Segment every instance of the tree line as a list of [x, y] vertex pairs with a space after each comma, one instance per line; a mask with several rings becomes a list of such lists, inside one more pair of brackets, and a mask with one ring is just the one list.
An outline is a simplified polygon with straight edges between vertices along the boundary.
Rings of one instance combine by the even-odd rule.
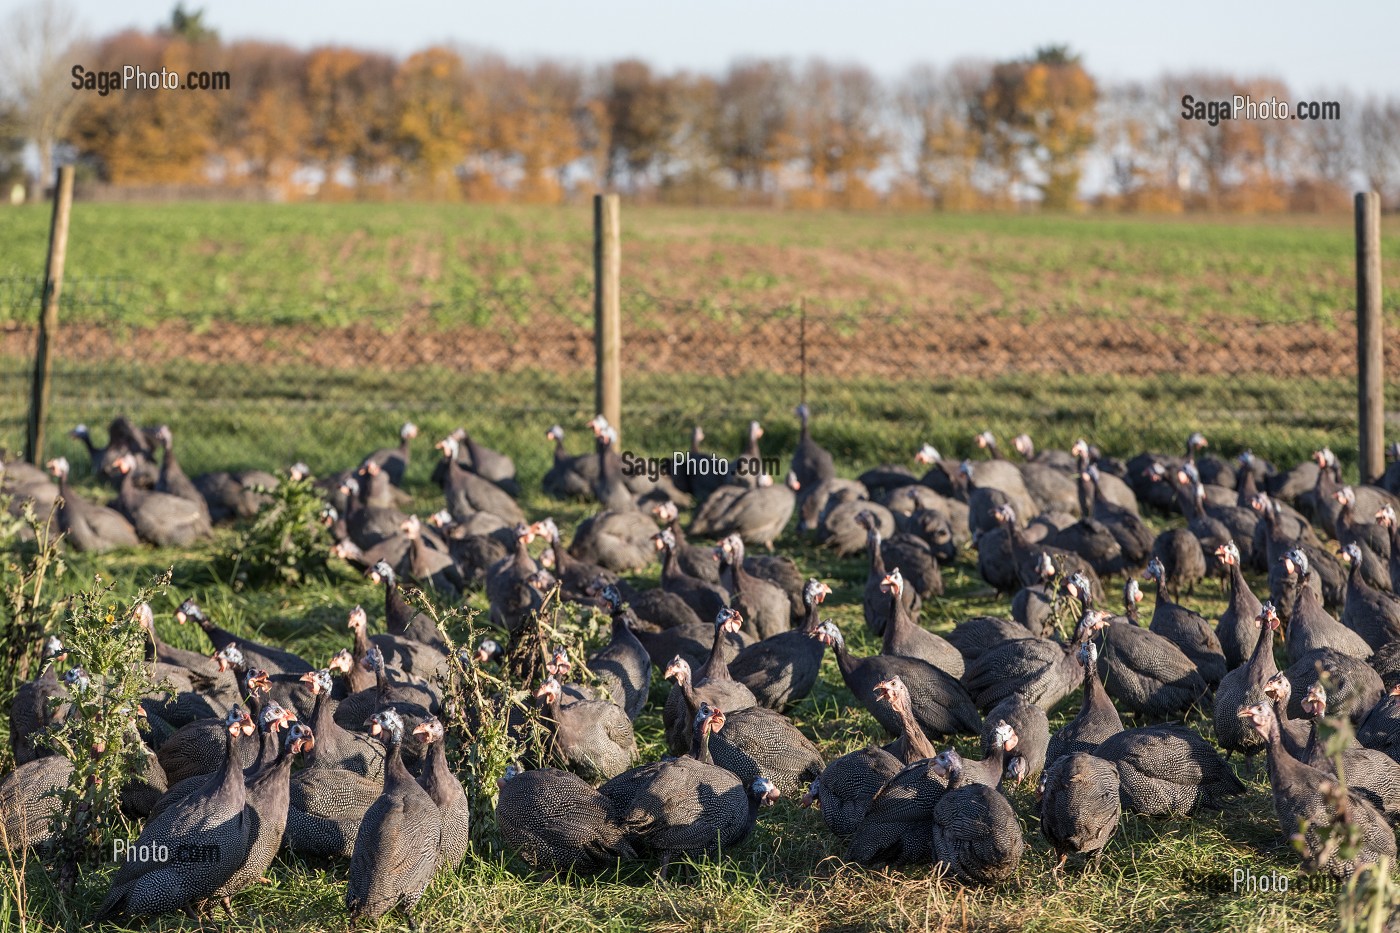
[[[607, 187], [667, 202], [849, 208], [929, 206], [949, 210], [1006, 209], [1035, 204], [1057, 211], [1089, 204], [1108, 210], [1265, 212], [1343, 210], [1358, 184], [1382, 191], [1390, 205], [1400, 202], [1400, 99], [1334, 91], [1304, 96], [1276, 80], [1203, 73], [1165, 75], [1146, 82], [1102, 82], [1066, 47], [1045, 47], [1016, 60], [919, 66], [885, 80], [860, 64], [741, 59], [719, 74], [659, 70], [635, 58], [591, 67], [547, 58], [518, 62], [490, 52], [439, 45], [401, 57], [337, 45], [304, 50], [273, 42], [225, 42], [193, 15], [178, 9], [169, 26], [155, 31], [124, 31], [58, 54], [37, 104], [62, 113], [46, 121], [26, 111], [25, 89], [0, 83], [7, 119], [0, 152], [13, 174], [23, 142], [34, 142], [42, 158], [73, 158], [86, 176], [114, 186], [193, 185], [265, 189], [285, 198], [452, 198], [552, 203]], [[1181, 103], [1188, 94], [1201, 101], [1323, 99], [1340, 102], [1338, 121], [1187, 120]], [[74, 64], [92, 73], [134, 64], [149, 70], [228, 72], [230, 88], [220, 91], [74, 89]]]

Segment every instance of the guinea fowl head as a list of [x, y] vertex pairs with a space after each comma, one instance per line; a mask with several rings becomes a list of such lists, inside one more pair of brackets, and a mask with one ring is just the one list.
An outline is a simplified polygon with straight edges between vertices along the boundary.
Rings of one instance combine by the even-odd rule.
[[712, 734], [721, 730], [726, 722], [725, 714], [720, 708], [712, 706], [706, 702], [702, 702], [695, 716], [694, 725], [697, 735], [702, 730]]
[[251, 735], [257, 730], [250, 716], [243, 706], [239, 704], [234, 704], [226, 715], [225, 720], [226, 729], [230, 735], [235, 737]]
[[1124, 585], [1124, 592], [1123, 597], [1125, 607], [1130, 608], [1141, 602], [1145, 598], [1137, 579], [1132, 577], [1128, 577]]
[[1029, 766], [1024, 756], [1017, 754], [1008, 758], [1005, 765], [1005, 774], [1015, 783], [1019, 785], [1025, 780], [1029, 773]]
[[401, 440], [408, 441], [416, 438], [419, 434], [419, 430], [416, 425], [411, 422], [405, 422], [400, 429], [399, 435]]
[[655, 505], [652, 510], [653, 514], [661, 524], [668, 525], [676, 520], [679, 515], [678, 507], [671, 500], [665, 500]]
[[546, 593], [555, 587], [557, 582], [553, 575], [544, 569], [539, 569], [529, 575], [526, 579], [526, 584], [538, 592], [542, 594]]
[[894, 568], [885, 576], [881, 582], [881, 592], [897, 597], [903, 594], [904, 582], [901, 572], [898, 568]]
[[388, 562], [384, 560], [378, 560], [367, 573], [367, 575], [371, 582], [375, 584], [383, 583], [387, 585], [393, 585], [396, 576], [394, 571]]
[[305, 462], [299, 461], [288, 467], [288, 474], [290, 479], [295, 482], [299, 482], [310, 478], [311, 472], [309, 467]]
[[392, 744], [397, 744], [402, 741], [403, 733], [403, 722], [399, 713], [391, 708], [386, 708], [371, 715], [365, 724], [369, 729], [371, 735], [377, 737], [386, 734], [387, 741]]
[[552, 518], [548, 517], [531, 525], [531, 531], [534, 536], [543, 538], [552, 543], [558, 542], [560, 536], [560, 532], [556, 524]]
[[1325, 688], [1319, 681], [1310, 686], [1305, 697], [1302, 701], [1301, 706], [1305, 714], [1311, 718], [1320, 718], [1326, 715], [1327, 703], [1327, 694]]
[[914, 458], [916, 462], [922, 465], [930, 465], [942, 459], [940, 452], [932, 445], [927, 443], [922, 445], [916, 453]]
[[1305, 552], [1299, 548], [1294, 548], [1286, 553], [1282, 559], [1286, 574], [1290, 576], [1306, 577], [1309, 571], [1309, 561]]
[[804, 402], [798, 405], [794, 410], [795, 415], [805, 423], [810, 417], [810, 410], [808, 405]]
[[960, 774], [963, 768], [963, 759], [956, 749], [949, 748], [935, 756], [933, 770], [941, 777], [951, 780], [955, 774]]
[[522, 541], [527, 545], [533, 542], [535, 536], [533, 526], [522, 522], [514, 525], [513, 532], [518, 542]]
[[67, 653], [61, 640], [55, 636], [48, 636], [44, 643], [43, 652], [42, 656], [44, 661], [62, 661], [67, 657]]
[[1091, 667], [1096, 664], [1098, 656], [1098, 650], [1094, 640], [1086, 640], [1078, 649], [1077, 656], [1080, 664], [1086, 667]]
[[168, 425], [162, 424], [157, 429], [155, 433], [155, 439], [161, 445], [163, 449], [170, 449], [173, 445], [173, 433]]
[[378, 476], [383, 470], [376, 461], [371, 460], [362, 465], [359, 472], [362, 474], [372, 478]]
[[153, 611], [149, 603], [143, 601], [133, 608], [133, 620], [142, 628], [149, 633], [153, 633], [154, 629], [154, 616]]
[[844, 647], [844, 639], [837, 625], [829, 618], [819, 623], [813, 635], [829, 647]]
[[90, 438], [90, 432], [88, 426], [84, 424], [78, 424], [69, 431], [69, 436], [79, 440]]
[[1272, 700], [1285, 703], [1291, 698], [1291, 683], [1288, 677], [1281, 671], [1271, 676], [1263, 687], [1263, 692]]
[[65, 478], [69, 475], [70, 467], [69, 463], [65, 457], [60, 456], [52, 459], [47, 462], [47, 467], [50, 473], [61, 479]]
[[326, 668], [331, 671], [338, 671], [344, 674], [348, 674], [352, 670], [354, 665], [353, 656], [349, 649], [341, 649], [332, 656]]
[[74, 667], [67, 671], [63, 677], [63, 682], [72, 690], [80, 694], [85, 693], [89, 687], [91, 682], [90, 677], [84, 668], [80, 667]]
[[307, 752], [314, 748], [315, 742], [314, 732], [310, 725], [295, 722], [288, 731], [286, 742], [287, 751], [289, 755], [295, 755]]
[[410, 540], [417, 539], [421, 534], [421, 519], [416, 515], [410, 515], [400, 524], [400, 530], [403, 535]]
[[1387, 504], [1375, 513], [1375, 522], [1391, 530], [1396, 527], [1396, 513], [1394, 509], [1390, 504]]
[[1162, 464], [1154, 461], [1143, 471], [1143, 476], [1153, 482], [1164, 482], [1167, 478], [1167, 470]]
[[259, 668], [251, 668], [246, 671], [243, 680], [245, 693], [250, 696], [265, 696], [270, 692], [271, 686], [270, 676], [267, 671]]
[[1016, 520], [1016, 514], [1014, 508], [1008, 503], [1004, 503], [996, 507], [993, 513], [993, 517], [999, 524], [1008, 525], [1014, 524]]
[[1188, 436], [1187, 443], [1188, 454], [1193, 455], [1206, 448], [1210, 445], [1206, 438], [1200, 431], [1193, 432]]
[[664, 553], [674, 550], [675, 546], [675, 541], [674, 534], [668, 529], [664, 529], [651, 536], [655, 551]]
[[820, 778], [815, 778], [811, 783], [808, 789], [801, 798], [799, 803], [800, 807], [804, 809], [815, 806], [820, 810], [820, 795], [821, 791], [820, 782]]
[[339, 488], [340, 493], [348, 497], [355, 497], [359, 495], [360, 491], [360, 485], [358, 479], [353, 476], [347, 476], [342, 482]]
[[873, 689], [876, 698], [896, 708], [908, 697], [907, 687], [900, 676], [896, 675], [887, 680], [877, 683]]
[[361, 661], [361, 667], [367, 671], [377, 676], [383, 674], [385, 670], [385, 665], [383, 653], [378, 646], [371, 646]]
[[444, 459], [454, 459], [458, 456], [459, 444], [456, 438], [449, 435], [438, 442], [433, 446], [441, 452]]
[[1065, 591], [1072, 597], [1080, 602], [1083, 606], [1088, 607], [1092, 605], [1093, 597], [1091, 584], [1087, 576], [1081, 571], [1077, 571], [1065, 582]]
[[1340, 557], [1346, 562], [1354, 567], [1360, 567], [1363, 560], [1363, 556], [1359, 545], [1355, 542], [1350, 542], [1343, 547], [1340, 552]]
[[507, 783], [515, 779], [521, 772], [517, 766], [513, 765], [508, 765], [504, 770], [501, 777], [497, 779], [497, 784], [498, 788], [504, 788]]
[[618, 440], [618, 431], [612, 426], [607, 424], [597, 435], [597, 441], [605, 447], [610, 447], [616, 444]]
[[761, 807], [773, 806], [781, 797], [781, 793], [769, 779], [759, 776], [750, 784], [750, 793]]
[[988, 430], [977, 434], [974, 439], [976, 444], [980, 449], [993, 450], [996, 445], [995, 437], [992, 432]]
[[615, 584], [609, 583], [601, 590], [601, 596], [610, 611], [614, 613], [619, 612], [622, 608], [623, 602], [623, 598], [619, 589]]
[[1013, 727], [1004, 720], [999, 720], [996, 724], [993, 731], [993, 743], [1007, 752], [1013, 751], [1018, 743], [1018, 737]]
[[444, 530], [449, 529], [455, 524], [450, 512], [445, 509], [441, 509], [429, 516], [427, 520], [428, 524], [436, 528]]
[[809, 608], [823, 602], [832, 591], [828, 585], [821, 581], [814, 578], [808, 580], [803, 589], [803, 601], [805, 606]]
[[1240, 559], [1240, 553], [1238, 548], [1233, 541], [1229, 541], [1217, 547], [1215, 555], [1223, 566], [1238, 566]]
[[441, 722], [435, 717], [431, 716], [414, 727], [412, 734], [422, 739], [425, 744], [442, 741], [445, 735], [445, 730]]
[[488, 638], [482, 640], [473, 654], [473, 660], [477, 663], [486, 663], [497, 659], [504, 655], [504, 649], [496, 640]]
[[212, 655], [212, 659], [216, 664], [220, 672], [226, 672], [232, 668], [244, 665], [245, 659], [241, 651], [234, 643], [230, 643]]
[[556, 646], [551, 653], [550, 659], [546, 662], [546, 670], [551, 676], [566, 679], [571, 671], [572, 663], [564, 646]]
[[299, 682], [307, 685], [313, 696], [322, 694], [329, 695], [333, 688], [333, 680], [329, 669], [322, 669], [305, 673], [299, 678]]
[[1281, 625], [1281, 621], [1278, 615], [1275, 607], [1272, 601], [1265, 601], [1261, 606], [1261, 610], [1255, 618], [1261, 625], [1267, 627], [1271, 631], [1277, 631]]
[[356, 631], [365, 629], [367, 622], [367, 616], [365, 611], [361, 606], [357, 605], [348, 613], [347, 624], [347, 628]]
[[562, 686], [556, 677], [550, 676], [536, 690], [534, 696], [545, 705], [557, 703], [562, 696]]
[[602, 433], [609, 427], [609, 423], [605, 417], [601, 414], [597, 414], [585, 424], [594, 432], [595, 437], [601, 437]]
[[1070, 451], [1071, 455], [1084, 460], [1090, 460], [1090, 448], [1085, 439], [1079, 437], [1071, 446]]
[[1029, 459], [1033, 457], [1035, 452], [1034, 446], [1031, 438], [1027, 433], [1022, 433], [1015, 436], [1012, 441], [1013, 447], [1023, 458]]
[[1239, 718], [1244, 719], [1251, 723], [1259, 734], [1267, 738], [1274, 716], [1273, 711], [1267, 703], [1258, 703], [1241, 707], [1237, 714]]
[[1334, 498], [1340, 504], [1351, 506], [1355, 504], [1355, 491], [1350, 485], [1346, 485], [1332, 494]]
[[340, 517], [337, 509], [332, 505], [327, 504], [320, 512], [320, 519], [323, 526], [328, 527], [332, 526]]
[[1046, 793], [1048, 786], [1048, 769], [1042, 773], [1034, 791], [1035, 800], [1038, 802], [1042, 801]]
[[683, 685], [691, 679], [691, 668], [688, 662], [680, 655], [676, 655], [669, 663], [665, 669], [664, 678], [668, 680], [674, 680], [678, 686]]
[[1077, 634], [1078, 640], [1085, 641], [1092, 637], [1094, 633], [1104, 628], [1107, 624], [1107, 614], [1100, 610], [1086, 609], [1078, 625]]
[[743, 617], [739, 611], [725, 606], [718, 611], [715, 621], [716, 627], [725, 634], [736, 634], [742, 629]]
[[1055, 575], [1057, 571], [1053, 560], [1048, 552], [1042, 551], [1039, 555], [1036, 566], [1036, 572], [1043, 583], [1048, 583]]
[[1318, 465], [1320, 469], [1325, 469], [1335, 466], [1337, 462], [1335, 455], [1328, 447], [1323, 447], [1313, 453], [1312, 458]]
[[560, 424], [555, 424], [548, 429], [545, 435], [546, 439], [558, 442], [562, 442], [565, 435], [564, 430]]
[[192, 599], [185, 599], [176, 612], [176, 618], [178, 623], [183, 624], [188, 620], [192, 619], [198, 622], [205, 621], [205, 616], [198, 604]]
[[264, 707], [259, 718], [259, 726], [262, 731], [275, 735], [280, 729], [285, 728], [297, 720], [297, 716], [294, 712], [283, 707], [274, 701], [269, 701]]
[[1154, 582], [1159, 586], [1166, 586], [1166, 571], [1163, 563], [1158, 557], [1153, 557], [1149, 562], [1145, 571], [1143, 578]]
[[759, 421], [755, 420], [750, 422], [748, 430], [748, 437], [751, 442], [757, 442], [764, 435], [764, 430]]

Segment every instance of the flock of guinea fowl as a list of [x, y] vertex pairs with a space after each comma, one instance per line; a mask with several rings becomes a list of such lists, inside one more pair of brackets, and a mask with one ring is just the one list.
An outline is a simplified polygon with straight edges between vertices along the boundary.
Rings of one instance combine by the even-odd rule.
[[[1017, 872], [1031, 815], [1059, 858], [1098, 861], [1124, 812], [1181, 818], [1247, 792], [1227, 759], [1263, 754], [1282, 839], [1295, 840], [1305, 868], [1345, 877], [1397, 854], [1393, 826], [1400, 813], [1400, 470], [1395, 463], [1375, 485], [1346, 485], [1330, 450], [1285, 471], [1247, 452], [1226, 462], [1193, 433], [1182, 456], [1145, 453], [1123, 461], [1079, 440], [1070, 451], [1036, 449], [1024, 434], [1007, 460], [990, 433], [976, 437], [981, 457], [954, 463], [927, 445], [916, 456], [926, 473], [888, 464], [846, 480], [811, 434], [804, 404], [799, 441], [783, 478], [763, 474], [762, 428], [755, 422], [737, 459], [706, 452], [697, 427], [681, 471], [637, 469], [602, 416], [593, 419], [594, 451], [571, 455], [558, 425], [544, 490], [555, 498], [597, 500], [567, 547], [553, 519], [526, 520], [512, 459], [460, 429], [436, 444], [443, 509], [420, 519], [402, 490], [417, 429], [337, 475], [314, 480], [300, 463], [289, 474], [321, 490], [336, 553], [384, 588], [384, 631], [373, 635], [364, 609], [349, 611], [347, 645], [323, 665], [223, 628], [191, 600], [175, 616], [207, 633], [210, 654], [167, 646], [149, 606], [136, 608], [158, 692], [146, 697], [129, 728], [146, 762], [122, 789], [122, 808], [144, 826], [121, 858], [99, 918], [225, 906], [268, 871], [279, 850], [324, 859], [344, 878], [350, 920], [415, 909], [436, 872], [453, 872], [468, 854], [472, 814], [443, 723], [445, 681], [455, 664], [491, 667], [505, 686], [487, 708], [466, 713], [460, 743], [489, 715], [503, 718], [520, 755], [498, 780], [496, 819], [502, 840], [530, 866], [549, 873], [588, 872], [654, 858], [664, 879], [673, 861], [725, 853], [749, 836], [762, 809], [785, 797], [817, 809], [850, 861], [870, 867], [928, 865], [963, 885], [999, 884]], [[197, 543], [217, 524], [255, 516], [280, 478], [256, 471], [185, 475], [169, 428], [142, 429], [119, 417], [100, 448], [84, 426], [74, 430], [117, 497], [106, 505], [70, 489], [68, 461], [1, 463], [0, 484], [16, 514], [27, 502], [77, 550]], [[16, 768], [0, 785], [7, 846], [46, 844], [75, 766], [44, 740], [99, 677], [49, 637], [42, 674], [21, 687], [10, 709]], [[842, 556], [868, 555], [862, 616], [880, 651], [857, 657], [822, 608], [832, 589], [772, 549], [796, 518], [797, 533]], [[828, 648], [854, 701], [894, 740], [829, 759], [788, 716], [815, 688]], [[965, 559], [1006, 600], [1003, 614], [969, 617], [941, 637], [920, 624], [922, 603], [943, 594], [942, 566]], [[401, 579], [451, 601], [484, 592], [494, 636], [452, 655], [435, 622], [405, 599]], [[551, 643], [556, 606], [573, 601], [610, 619], [608, 639], [582, 659]], [[669, 755], [640, 765], [633, 723], [668, 681], [660, 718]], [[1177, 601], [1207, 575], [1224, 579], [1227, 608], [1210, 621]], [[1326, 718], [1350, 720], [1356, 738], [1340, 753], [1328, 754]], [[1031, 781], [1035, 813], [1018, 813], [1003, 787]], [[1141, 518], [1150, 510], [1184, 518], [1157, 534]], [[966, 755], [943, 743], [955, 735], [980, 739]], [[1144, 583], [1156, 590], [1150, 619], [1139, 617]], [[1063, 705], [1072, 716], [1052, 735], [1048, 714]], [[658, 585], [636, 574], [660, 562]], [[1209, 739], [1187, 723], [1210, 721]]]

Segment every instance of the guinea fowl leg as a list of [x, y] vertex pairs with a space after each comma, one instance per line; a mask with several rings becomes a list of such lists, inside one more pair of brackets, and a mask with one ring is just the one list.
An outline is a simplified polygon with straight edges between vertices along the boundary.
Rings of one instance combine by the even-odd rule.
[[661, 854], [660, 866], [658, 874], [658, 880], [663, 882], [666, 881], [670, 863], [671, 856], [669, 850]]

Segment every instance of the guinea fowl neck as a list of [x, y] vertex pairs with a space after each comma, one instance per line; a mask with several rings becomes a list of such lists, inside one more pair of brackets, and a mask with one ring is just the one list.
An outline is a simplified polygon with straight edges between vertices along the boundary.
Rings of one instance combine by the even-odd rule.
[[402, 759], [402, 738], [391, 733], [386, 744], [386, 754], [384, 770], [385, 774], [385, 791], [389, 792], [415, 780], [408, 771]]
[[1258, 492], [1254, 471], [1248, 464], [1241, 464], [1237, 471], [1236, 482], [1238, 493], [1238, 503], [1243, 507], [1248, 507], [1248, 503]]
[[517, 535], [514, 558], [514, 568], [517, 574], [524, 576], [534, 573], [536, 569], [535, 561], [530, 556], [525, 535]]
[[216, 794], [235, 794], [242, 795], [245, 785], [245, 778], [240, 756], [237, 752], [237, 743], [240, 738], [230, 731], [226, 735], [225, 756]]
[[1252, 678], [1258, 683], [1263, 683], [1277, 672], [1277, 666], [1274, 660], [1273, 651], [1273, 643], [1274, 631], [1267, 622], [1260, 624], [1260, 632], [1248, 663]]
[[894, 709], [900, 721], [901, 726], [900, 745], [900, 756], [903, 764], [907, 765], [917, 761], [934, 757], [938, 753], [918, 722], [906, 697], [894, 704]]
[[662, 567], [661, 574], [663, 579], [672, 580], [683, 575], [676, 554], [677, 549], [663, 543], [661, 550], [662, 556]]
[[890, 591], [890, 617], [883, 634], [882, 653], [889, 655], [896, 654], [896, 643], [898, 639], [908, 634], [908, 627], [914, 624], [908, 615], [906, 611], [898, 590], [891, 586]]
[[870, 573], [883, 578], [887, 572], [881, 549], [881, 537], [878, 527], [872, 526], [867, 532], [867, 547], [869, 552], [870, 568]]
[[712, 765], [713, 761], [710, 750], [710, 729], [708, 723], [704, 723], [700, 729], [693, 731], [692, 741], [690, 753], [692, 757], [703, 764]]
[[802, 628], [802, 632], [809, 637], [815, 632], [820, 623], [820, 612], [819, 614], [820, 603], [814, 599], [807, 603], [806, 608], [806, 614]]
[[385, 603], [386, 625], [389, 632], [402, 635], [414, 615], [403, 597], [395, 580], [385, 578]]
[[1090, 517], [1094, 514], [1095, 498], [1095, 491], [1092, 479], [1085, 473], [1081, 471], [1077, 484], [1077, 494], [1082, 516]]
[[700, 671], [696, 672], [696, 677], [700, 682], [711, 681], [727, 681], [732, 679], [728, 668], [728, 664], [738, 652], [730, 650], [728, 635], [721, 626], [716, 625], [711, 651]]
[[1105, 704], [1112, 705], [1098, 676], [1096, 665], [1092, 664], [1085, 664], [1083, 679], [1084, 700], [1078, 716], [1082, 718], [1089, 716], [1093, 710], [1101, 708]]
[[327, 693], [318, 692], [313, 706], [311, 718], [312, 733], [318, 739], [303, 755], [309, 767], [318, 767], [321, 763], [321, 748], [340, 727], [335, 721], [331, 704], [327, 702]]

